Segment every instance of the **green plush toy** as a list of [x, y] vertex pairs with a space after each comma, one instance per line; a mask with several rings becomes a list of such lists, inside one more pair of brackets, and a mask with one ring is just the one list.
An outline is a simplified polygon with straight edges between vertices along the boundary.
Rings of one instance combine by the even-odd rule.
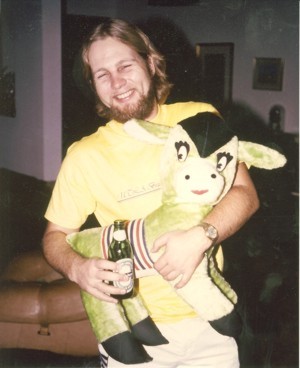
[[[272, 169], [284, 166], [286, 158], [275, 150], [255, 143], [240, 141], [226, 126], [222, 119], [211, 113], [200, 113], [181, 122], [172, 128], [143, 121], [131, 120], [124, 125], [124, 129], [135, 138], [154, 144], [163, 145], [160, 168], [162, 195], [162, 205], [143, 219], [129, 221], [127, 231], [129, 239], [133, 246], [136, 278], [157, 274], [152, 265], [162, 253], [150, 253], [154, 241], [163, 233], [173, 230], [184, 230], [200, 224], [213, 207], [224, 197], [231, 187], [235, 177], [238, 161], [244, 161], [247, 165], [265, 169]], [[112, 358], [126, 364], [132, 364], [146, 362], [152, 359], [147, 353], [143, 345], [157, 345], [167, 343], [151, 319], [139, 294], [129, 299], [123, 300], [116, 304], [101, 301], [86, 292], [82, 291], [82, 299], [93, 329], [98, 341]], [[231, 287], [220, 274], [214, 255], [216, 249], [212, 248], [206, 255], [185, 287], [176, 290], [179, 296], [192, 306], [199, 316], [210, 323], [219, 333], [235, 337], [239, 332], [240, 324], [235, 308], [237, 296]], [[112, 239], [113, 225], [91, 229], [69, 235], [67, 239], [73, 249], [85, 257], [96, 257], [107, 258], [107, 248]], [[178, 280], [170, 282], [173, 287]]]

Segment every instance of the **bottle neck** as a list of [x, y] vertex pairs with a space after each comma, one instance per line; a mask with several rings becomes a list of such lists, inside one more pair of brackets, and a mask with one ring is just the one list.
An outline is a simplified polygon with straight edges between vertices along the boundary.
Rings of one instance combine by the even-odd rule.
[[118, 230], [114, 230], [113, 237], [116, 241], [123, 241], [127, 238], [125, 229], [116, 229]]
[[127, 236], [125, 228], [126, 228], [126, 221], [122, 219], [119, 219], [114, 221], [114, 227], [113, 238], [117, 241], [122, 241], [126, 240]]

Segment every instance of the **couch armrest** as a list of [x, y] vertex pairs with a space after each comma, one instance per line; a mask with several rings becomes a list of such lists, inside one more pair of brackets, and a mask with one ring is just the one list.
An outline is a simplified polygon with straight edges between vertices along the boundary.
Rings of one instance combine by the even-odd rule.
[[1, 301], [0, 308], [0, 322], [30, 323], [36, 323], [45, 326], [56, 323], [64, 323], [85, 320], [87, 316], [81, 300], [80, 291], [78, 285], [66, 279], [54, 281], [49, 283], [45, 283], [30, 281], [26, 282], [4, 281], [0, 282], [0, 297]]
[[20, 282], [32, 281], [45, 282], [53, 282], [51, 281], [62, 279], [63, 275], [54, 270], [47, 262], [44, 257], [41, 249], [35, 250], [24, 253], [13, 259], [10, 263], [6, 268], [0, 278], [0, 280], [8, 280]]

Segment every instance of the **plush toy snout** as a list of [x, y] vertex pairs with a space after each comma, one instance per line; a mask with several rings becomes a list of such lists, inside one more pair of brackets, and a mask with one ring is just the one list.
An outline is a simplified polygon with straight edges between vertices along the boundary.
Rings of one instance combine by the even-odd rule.
[[211, 162], [205, 159], [193, 157], [188, 159], [183, 163], [181, 168], [175, 172], [174, 179], [174, 184], [176, 195], [176, 203], [195, 203], [209, 205], [214, 203], [218, 198], [222, 192], [225, 184], [224, 178], [216, 169], [215, 165]]

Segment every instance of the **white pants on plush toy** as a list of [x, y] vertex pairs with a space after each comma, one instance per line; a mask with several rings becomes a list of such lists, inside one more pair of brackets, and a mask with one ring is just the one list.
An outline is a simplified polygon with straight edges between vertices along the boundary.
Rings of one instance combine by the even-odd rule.
[[[234, 339], [217, 333], [208, 323], [198, 318], [194, 318], [170, 324], [157, 324], [162, 334], [172, 343], [153, 347], [145, 346], [149, 355], [154, 359], [148, 363], [130, 365], [126, 365], [116, 361], [109, 357], [107, 368], [124, 368], [128, 367], [137, 368], [186, 368], [190, 367], [205, 368], [238, 368], [239, 364], [237, 344]], [[101, 353], [106, 354], [102, 347], [99, 347]]]

